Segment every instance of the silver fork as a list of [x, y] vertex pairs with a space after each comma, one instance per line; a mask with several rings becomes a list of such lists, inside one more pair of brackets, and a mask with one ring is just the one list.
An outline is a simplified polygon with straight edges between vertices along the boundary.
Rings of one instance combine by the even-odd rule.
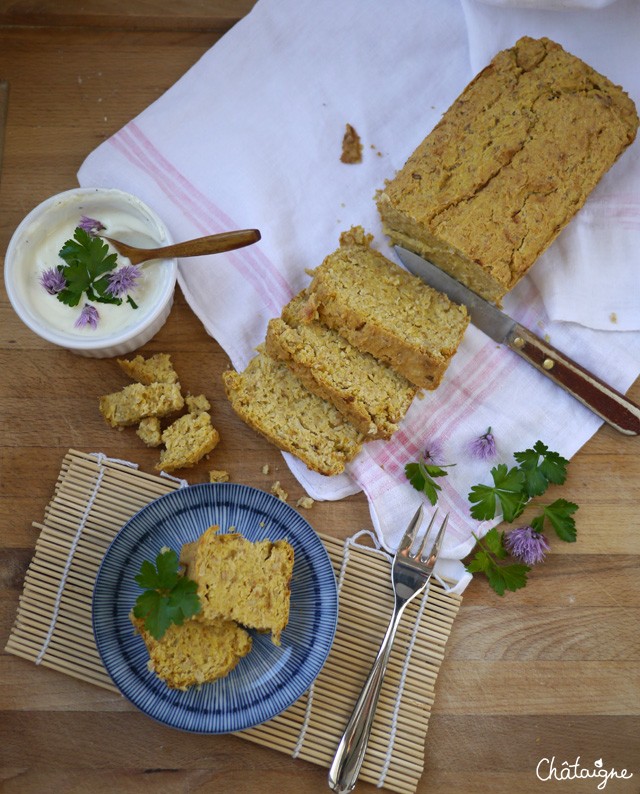
[[430, 541], [436, 513], [432, 518], [417, 551], [412, 553], [418, 530], [422, 522], [423, 513], [421, 505], [411, 521], [394, 556], [391, 573], [395, 602], [391, 619], [378, 653], [341, 739], [328, 775], [329, 787], [337, 794], [346, 794], [354, 789], [364, 758], [380, 692], [397, 628], [403, 613], [408, 604], [424, 591], [431, 577], [441, 546], [448, 520], [448, 513], [438, 529], [434, 542]]

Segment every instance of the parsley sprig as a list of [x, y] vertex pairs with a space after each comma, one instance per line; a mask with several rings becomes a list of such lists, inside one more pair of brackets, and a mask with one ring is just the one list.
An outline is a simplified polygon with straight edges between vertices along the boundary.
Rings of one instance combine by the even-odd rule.
[[58, 265], [58, 270], [64, 277], [66, 285], [57, 295], [58, 300], [72, 307], [78, 305], [84, 292], [90, 301], [120, 305], [123, 300], [107, 291], [110, 283], [108, 274], [117, 267], [117, 254], [109, 252], [109, 246], [100, 238], [89, 234], [78, 226], [74, 232], [73, 239], [66, 240], [58, 255], [64, 260], [65, 264]]
[[184, 621], [200, 611], [201, 606], [197, 591], [197, 584], [180, 573], [179, 557], [172, 549], [165, 549], [157, 555], [155, 565], [147, 559], [141, 564], [140, 572], [134, 579], [145, 591], [138, 596], [133, 610], [134, 616], [144, 620], [144, 625], [154, 638], [160, 640], [171, 624], [182, 625]]
[[421, 456], [417, 462], [410, 462], [405, 465], [405, 475], [413, 487], [426, 495], [432, 505], [436, 504], [441, 486], [435, 482], [435, 478], [443, 477], [448, 475], [448, 472], [444, 470], [454, 464], [450, 464], [441, 466], [427, 462], [426, 458]]
[[516, 563], [502, 564], [508, 556], [508, 552], [504, 546], [504, 532], [499, 532], [496, 528], [492, 528], [482, 539], [473, 534], [477, 544], [477, 550], [474, 557], [466, 567], [467, 571], [471, 573], [484, 573], [487, 577], [491, 587], [500, 596], [504, 595], [505, 590], [514, 591], [525, 586], [527, 582], [527, 573], [532, 569], [523, 563]]
[[[482, 539], [473, 533], [476, 543], [466, 569], [471, 573], [483, 573], [496, 593], [501, 596], [507, 591], [514, 591], [526, 586], [530, 566], [542, 560], [549, 546], [542, 532], [548, 522], [562, 541], [571, 542], [576, 541], [576, 527], [573, 515], [578, 509], [577, 505], [562, 497], [548, 504], [538, 506], [536, 515], [528, 524], [506, 533], [494, 527]], [[492, 484], [481, 483], [473, 486], [468, 496], [471, 516], [480, 521], [492, 520], [500, 515], [505, 522], [512, 523], [521, 516], [531, 500], [544, 494], [550, 485], [561, 485], [566, 481], [568, 461], [558, 453], [551, 450], [540, 440], [533, 447], [514, 453], [515, 467], [501, 462], [490, 470]], [[426, 495], [432, 505], [436, 505], [441, 487], [435, 480], [448, 475], [445, 467], [428, 462], [428, 454], [405, 465], [405, 475], [415, 489]], [[492, 435], [492, 452], [496, 450]]]
[[[472, 487], [468, 497], [471, 504], [471, 515], [478, 520], [492, 520], [501, 510], [503, 519], [510, 524], [522, 514], [532, 498], [543, 495], [551, 484], [562, 484], [566, 481], [568, 461], [538, 440], [532, 448], [513, 454], [518, 465], [510, 469], [503, 463], [491, 469], [493, 485], [480, 484]], [[493, 528], [481, 539], [474, 534], [476, 541], [475, 554], [466, 567], [470, 573], [480, 572], [486, 575], [490, 585], [498, 595], [503, 595], [506, 590], [514, 591], [526, 585], [529, 566], [519, 563], [506, 563], [509, 552], [505, 545], [505, 533]], [[573, 543], [576, 539], [576, 528], [573, 516], [579, 506], [561, 498], [541, 507], [530, 523], [531, 531], [541, 534], [547, 519], [561, 540]]]
[[[515, 459], [519, 465], [510, 469], [503, 463], [491, 469], [494, 485], [479, 484], [472, 487], [468, 498], [472, 504], [471, 516], [479, 520], [489, 520], [495, 518], [499, 507], [505, 521], [511, 523], [520, 516], [531, 499], [544, 494], [550, 484], [562, 484], [566, 481], [568, 461], [556, 452], [550, 451], [544, 443], [537, 441], [532, 448], [514, 454]], [[579, 508], [576, 504], [563, 499], [559, 499], [544, 507], [532, 521], [531, 525], [537, 532], [541, 532], [547, 518], [558, 535], [563, 541], [572, 542], [576, 539], [575, 521], [571, 515]]]

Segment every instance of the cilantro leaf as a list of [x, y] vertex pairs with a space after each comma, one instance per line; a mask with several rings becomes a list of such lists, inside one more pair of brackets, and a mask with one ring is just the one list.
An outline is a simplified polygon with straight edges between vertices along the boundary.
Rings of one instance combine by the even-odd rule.
[[156, 568], [152, 562], [146, 560], [141, 564], [140, 573], [135, 577], [135, 581], [142, 587], [146, 589], [155, 589], [161, 587], [160, 580]]
[[117, 267], [117, 253], [109, 254], [109, 247], [101, 238], [90, 235], [78, 226], [74, 232], [74, 237], [65, 242], [59, 252], [59, 256], [64, 260], [65, 265], [58, 268], [65, 278], [67, 286], [56, 295], [59, 300], [69, 306], [77, 306], [84, 292], [92, 300], [109, 303], [122, 302], [118, 297], [115, 301], [106, 291], [109, 283], [105, 275]]
[[195, 582], [180, 574], [178, 554], [168, 548], [157, 555], [155, 565], [149, 561], [142, 561], [139, 574], [135, 576], [135, 580], [145, 591], [138, 596], [133, 611], [134, 616], [143, 619], [145, 627], [155, 639], [161, 639], [168, 627], [172, 624], [181, 625], [187, 619], [198, 613], [201, 607]]
[[[507, 464], [500, 464], [491, 470], [493, 485], [479, 484], [472, 487], [468, 497], [471, 504], [471, 516], [479, 520], [493, 520], [499, 507], [506, 522], [511, 522], [520, 516], [531, 498], [543, 494], [550, 484], [562, 484], [566, 481], [568, 461], [557, 453], [552, 451], [541, 441], [537, 441], [532, 448], [513, 454], [518, 466], [508, 469]], [[485, 574], [491, 587], [501, 596], [508, 590], [513, 591], [525, 586], [530, 568], [527, 564], [504, 562], [510, 551], [504, 544], [505, 533], [493, 528], [481, 539], [477, 537], [473, 557], [465, 567], [468, 572]], [[542, 533], [545, 522], [549, 521], [562, 541], [573, 542], [576, 538], [576, 528], [573, 514], [578, 509], [577, 505], [564, 499], [558, 499], [550, 504], [540, 508], [541, 512], [530, 521], [530, 527], [537, 533]]]
[[172, 589], [177, 583], [179, 575], [179, 559], [177, 553], [170, 549], [166, 549], [156, 556], [156, 564], [159, 583], [159, 587], [165, 589]]
[[183, 576], [180, 576], [169, 597], [168, 607], [171, 612], [173, 621], [179, 625], [183, 623], [185, 619], [191, 617], [200, 611], [200, 601], [197, 592], [197, 583]]
[[529, 497], [540, 495], [546, 491], [549, 483], [558, 484], [565, 483], [568, 461], [557, 453], [549, 450], [547, 446], [538, 440], [532, 448], [513, 454], [525, 476], [525, 488]]
[[82, 262], [74, 262], [61, 269], [67, 284], [65, 288], [57, 293], [57, 299], [69, 306], [75, 306], [79, 303], [83, 293], [89, 289], [91, 284], [91, 277]]
[[494, 486], [480, 484], [472, 487], [468, 497], [472, 505], [471, 516], [479, 520], [494, 519], [499, 504], [505, 521], [511, 522], [523, 512], [527, 499], [523, 492], [524, 480], [524, 474], [519, 468], [515, 467], [509, 470], [506, 464], [500, 464], [490, 470], [494, 481]]
[[418, 462], [409, 463], [405, 465], [405, 475], [413, 487], [426, 495], [432, 505], [436, 504], [441, 486], [436, 483], [434, 478], [447, 476], [448, 474], [443, 467], [433, 464], [428, 464], [425, 459], [421, 457]]

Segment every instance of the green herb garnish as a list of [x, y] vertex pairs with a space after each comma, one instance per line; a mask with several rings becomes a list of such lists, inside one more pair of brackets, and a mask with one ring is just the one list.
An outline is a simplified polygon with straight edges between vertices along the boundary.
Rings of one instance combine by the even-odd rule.
[[[489, 520], [495, 518], [499, 506], [505, 521], [512, 522], [522, 514], [531, 497], [543, 495], [550, 484], [562, 484], [566, 480], [568, 461], [557, 453], [549, 450], [541, 441], [537, 441], [532, 448], [513, 454], [519, 465], [510, 469], [503, 463], [491, 469], [494, 486], [480, 484], [472, 487], [468, 498], [472, 504], [471, 516], [479, 520]], [[531, 521], [531, 526], [540, 533], [546, 518], [550, 522], [561, 539], [568, 542], [576, 541], [575, 523], [572, 515], [579, 507], [563, 499], [560, 499], [543, 508], [542, 512]]]
[[474, 534], [477, 543], [475, 555], [465, 568], [471, 573], [484, 573], [487, 577], [491, 587], [500, 596], [504, 595], [505, 590], [514, 591], [525, 586], [527, 582], [527, 574], [531, 569], [528, 565], [521, 563], [502, 563], [508, 556], [508, 552], [504, 546], [504, 533], [493, 528], [481, 539]]
[[[501, 596], [508, 590], [516, 590], [526, 585], [529, 565], [542, 561], [549, 546], [542, 532], [546, 521], [550, 523], [561, 540], [573, 543], [576, 539], [576, 529], [573, 515], [578, 509], [577, 505], [564, 499], [558, 499], [549, 504], [540, 506], [538, 514], [527, 525], [513, 529], [506, 535], [493, 528], [483, 539], [476, 538], [475, 555], [466, 567], [470, 573], [481, 572], [487, 576], [490, 586]], [[510, 469], [503, 463], [491, 469], [493, 485], [479, 484], [472, 487], [468, 498], [472, 505], [471, 516], [479, 520], [492, 520], [500, 510], [505, 522], [513, 522], [520, 516], [532, 498], [543, 495], [551, 484], [562, 484], [566, 481], [568, 461], [538, 440], [532, 448], [513, 454], [518, 465]], [[510, 555], [526, 563], [506, 564], [502, 562]]]
[[511, 522], [522, 513], [528, 497], [525, 492], [525, 477], [523, 472], [517, 468], [510, 469], [504, 464], [500, 464], [490, 470], [494, 482], [493, 486], [481, 484], [473, 486], [469, 494], [469, 500], [472, 504], [471, 515], [478, 520], [494, 519], [499, 504], [505, 521]]
[[134, 616], [144, 620], [144, 626], [155, 639], [160, 640], [171, 624], [182, 625], [185, 620], [198, 613], [201, 608], [196, 583], [180, 573], [179, 556], [169, 548], [157, 554], [155, 565], [149, 561], [144, 561], [135, 580], [145, 590], [137, 599], [133, 611]]
[[66, 264], [58, 266], [58, 270], [63, 274], [67, 286], [56, 294], [59, 300], [69, 306], [77, 306], [84, 292], [89, 299], [96, 302], [122, 304], [122, 299], [107, 291], [110, 285], [108, 274], [117, 267], [117, 254], [109, 252], [109, 246], [100, 238], [89, 234], [78, 226], [74, 232], [74, 238], [66, 241], [58, 254]]
[[541, 514], [532, 519], [531, 524], [532, 528], [537, 532], [541, 532], [543, 528], [545, 519], [549, 520], [560, 539], [566, 542], [575, 542], [577, 533], [574, 520], [571, 515], [578, 509], [578, 505], [563, 499], [559, 499], [548, 505], [543, 507]]
[[405, 465], [405, 475], [413, 487], [426, 495], [432, 505], [436, 504], [441, 486], [435, 482], [435, 478], [447, 476], [446, 465], [445, 467], [427, 463], [426, 459], [422, 455], [417, 462], [412, 462]]
[[514, 453], [514, 457], [525, 476], [525, 488], [527, 495], [531, 497], [543, 494], [546, 490], [549, 483], [558, 484], [563, 484], [566, 480], [568, 461], [555, 452], [551, 451], [541, 441], [537, 441], [531, 449]]

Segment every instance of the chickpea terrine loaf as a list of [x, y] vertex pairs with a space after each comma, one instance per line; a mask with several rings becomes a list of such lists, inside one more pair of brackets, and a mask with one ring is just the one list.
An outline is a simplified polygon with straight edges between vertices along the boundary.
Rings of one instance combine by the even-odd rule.
[[436, 389], [461, 341], [469, 322], [466, 309], [453, 303], [443, 294], [427, 286], [417, 277], [410, 274], [368, 245], [370, 238], [357, 227], [341, 237], [341, 246], [310, 274], [314, 276], [308, 289], [310, 310], [315, 310], [320, 321], [338, 332], [357, 348], [376, 357], [419, 388]]
[[388, 438], [395, 432], [398, 423], [406, 413], [417, 390], [409, 381], [369, 354], [361, 352], [338, 333], [314, 319], [308, 310], [307, 296], [303, 291], [284, 307], [281, 317], [272, 319], [269, 323], [265, 345], [266, 352], [274, 358], [284, 361], [309, 390], [332, 403], [367, 439]]
[[595, 185], [635, 137], [639, 119], [633, 102], [622, 89], [549, 39], [523, 38], [513, 48], [501, 51], [467, 87], [392, 180], [378, 194], [377, 203], [384, 229], [392, 242], [409, 248], [429, 259], [487, 299], [496, 302], [514, 286], [580, 208]]
[[207, 623], [192, 618], [179, 625], [171, 624], [159, 640], [144, 628], [144, 620], [135, 617], [131, 613], [130, 620], [146, 644], [149, 655], [148, 667], [172, 689], [185, 690], [190, 687], [217, 680], [227, 675], [252, 648], [252, 640], [247, 631], [232, 621], [220, 619]]
[[361, 448], [363, 436], [333, 405], [309, 391], [284, 363], [276, 360], [265, 354], [261, 347], [242, 373], [230, 370], [222, 374], [227, 396], [233, 409], [243, 421], [280, 449], [296, 456], [311, 469], [325, 475], [339, 474]]
[[285, 539], [272, 542], [268, 539], [252, 542], [236, 532], [220, 533], [219, 525], [213, 525], [206, 530], [194, 544], [185, 544], [180, 559], [187, 567], [187, 575], [197, 583], [202, 608], [195, 620], [211, 623], [221, 619], [235, 621], [244, 627], [271, 633], [274, 644], [279, 645], [281, 636], [289, 621], [290, 601], [290, 585], [294, 562], [294, 549]]

